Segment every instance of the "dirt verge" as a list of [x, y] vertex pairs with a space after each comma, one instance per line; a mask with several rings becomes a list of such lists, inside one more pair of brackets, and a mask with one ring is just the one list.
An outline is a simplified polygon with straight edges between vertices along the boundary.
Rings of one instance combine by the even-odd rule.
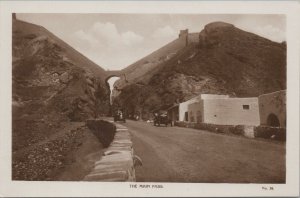
[[97, 155], [93, 153], [102, 152], [102, 145], [94, 135], [85, 127], [84, 123], [65, 123], [67, 126], [60, 130], [47, 140], [23, 149], [13, 152], [12, 175], [12, 180], [28, 180], [32, 181], [51, 180], [80, 180], [89, 170], [93, 161], [100, 159], [96, 156], [101, 156], [101, 154]]

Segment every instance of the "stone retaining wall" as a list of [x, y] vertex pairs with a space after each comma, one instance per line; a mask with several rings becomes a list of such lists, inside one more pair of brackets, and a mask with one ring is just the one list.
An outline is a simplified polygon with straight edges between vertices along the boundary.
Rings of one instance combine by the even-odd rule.
[[[112, 121], [98, 120], [90, 120], [86, 123], [94, 131], [96, 130], [95, 134], [99, 133], [99, 138], [101, 142], [105, 142], [105, 144], [108, 144], [101, 159], [95, 163], [93, 170], [86, 176], [85, 175], [84, 181], [102, 181], [106, 182], [115, 181], [125, 181], [132, 182], [136, 180], [135, 175], [135, 171], [134, 167], [135, 157], [133, 151], [132, 145], [131, 136], [127, 128], [122, 125], [115, 123], [114, 125]], [[101, 140], [102, 137], [106, 140]]]
[[113, 124], [109, 122], [103, 120], [97, 119], [99, 120], [88, 120], [87, 119], [86, 124], [91, 131], [92, 131], [102, 144], [105, 148], [108, 147], [113, 140], [115, 135], [116, 130], [116, 126]]
[[212, 132], [219, 133], [229, 134], [240, 135], [250, 138], [259, 138], [272, 139], [280, 141], [285, 141], [286, 139], [286, 128], [275, 127], [263, 126], [256, 126], [234, 125], [220, 125], [204, 123], [199, 123], [179, 122], [175, 122], [175, 126], [190, 128], [205, 130]]

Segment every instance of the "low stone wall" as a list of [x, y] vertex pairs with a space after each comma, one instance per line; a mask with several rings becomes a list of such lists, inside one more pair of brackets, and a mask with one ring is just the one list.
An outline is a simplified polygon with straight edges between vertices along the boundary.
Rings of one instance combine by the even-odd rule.
[[286, 139], [286, 129], [284, 128], [275, 127], [263, 126], [255, 126], [233, 125], [219, 125], [204, 123], [199, 123], [179, 122], [175, 122], [175, 126], [190, 128], [205, 130], [212, 132], [219, 133], [229, 134], [240, 135], [250, 138], [257, 138], [274, 139], [280, 141], [285, 141]]
[[108, 147], [113, 140], [115, 135], [116, 130], [116, 126], [113, 124], [109, 122], [103, 120], [97, 119], [99, 120], [87, 120], [86, 123], [87, 127], [92, 131], [102, 144], [105, 148]]
[[[111, 122], [102, 120], [89, 120], [86, 124], [91, 126], [92, 130], [96, 130], [95, 134], [99, 134], [99, 138], [101, 142], [104, 141], [106, 145], [109, 142], [105, 150], [103, 155], [100, 160], [96, 162], [93, 169], [84, 179], [84, 181], [101, 181], [105, 182], [116, 181], [126, 181], [131, 182], [136, 181], [134, 165], [136, 160], [136, 156], [134, 156], [132, 145], [131, 136], [127, 128], [122, 125], [115, 123], [115, 124]], [[106, 140], [101, 140], [101, 138], [106, 137]], [[107, 141], [111, 139], [111, 142]], [[113, 138], [111, 138], [113, 133]]]

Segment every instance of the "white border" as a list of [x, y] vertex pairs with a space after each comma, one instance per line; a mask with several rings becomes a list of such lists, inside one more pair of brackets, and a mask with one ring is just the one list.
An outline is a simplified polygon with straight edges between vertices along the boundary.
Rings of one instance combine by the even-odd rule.
[[[162, 197], [167, 196], [220, 196], [224, 197], [245, 196], [299, 196], [299, 37], [300, 33], [299, 28], [299, 3], [289, 1], [241, 2], [216, 2], [190, 1], [186, 2], [180, 1], [146, 1], [142, 2], [132, 1], [109, 2], [87, 1], [56, 1], [52, 2], [48, 1], [0, 1], [0, 36], [1, 40], [0, 45], [0, 76], [1, 82], [0, 97], [0, 127], [0, 196], [70, 196], [74, 197], [83, 196], [158, 196]], [[20, 13], [186, 13], [190, 14], [194, 13], [203, 14], [285, 14], [287, 21], [287, 77], [287, 113], [288, 119], [287, 124], [287, 144], [286, 148], [287, 154], [287, 175], [286, 184], [206, 184], [184, 183], [163, 183], [164, 189], [135, 189], [129, 188], [129, 183], [73, 182], [31, 182], [11, 181], [11, 28], [11, 12]], [[262, 190], [262, 186], [274, 186], [274, 191], [266, 191]]]

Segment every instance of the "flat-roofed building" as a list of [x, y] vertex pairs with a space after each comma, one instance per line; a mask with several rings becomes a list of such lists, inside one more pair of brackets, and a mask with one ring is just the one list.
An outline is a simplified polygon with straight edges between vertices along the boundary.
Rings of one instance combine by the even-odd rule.
[[258, 98], [255, 97], [251, 98], [234, 98], [224, 97], [224, 95], [210, 95], [206, 97], [204, 96], [198, 101], [188, 104], [188, 121], [196, 123], [206, 123], [222, 125], [251, 125], [256, 126], [260, 124]]
[[282, 90], [280, 91], [274, 92], [266, 94], [261, 95], [258, 97], [259, 103], [260, 123], [261, 125], [277, 127], [286, 127], [286, 90]]
[[168, 109], [168, 114], [172, 121], [184, 121], [188, 122], [189, 121], [188, 106], [189, 105], [200, 101], [204, 99], [215, 99], [220, 98], [218, 99], [224, 98], [222, 99], [229, 98], [229, 96], [228, 95], [224, 95], [208, 94], [201, 94], [197, 96], [190, 99], [186, 101], [175, 105]]

